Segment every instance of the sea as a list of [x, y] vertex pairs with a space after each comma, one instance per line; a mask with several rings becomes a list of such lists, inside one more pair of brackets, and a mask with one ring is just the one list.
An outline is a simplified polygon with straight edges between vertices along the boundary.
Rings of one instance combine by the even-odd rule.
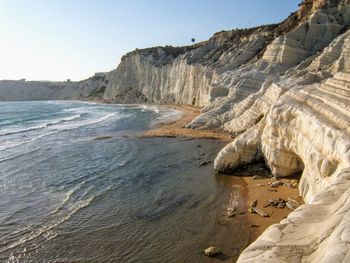
[[[142, 133], [163, 124], [180, 118], [182, 113], [176, 110], [160, 106], [99, 104], [70, 101], [34, 101], [30, 102], [0, 102], [0, 262], [190, 262], [231, 262], [233, 255], [241, 249], [239, 244], [244, 238], [238, 230], [221, 225], [218, 219], [221, 215], [225, 201], [233, 191], [215, 172], [212, 164], [201, 166], [202, 161], [212, 162], [218, 152], [226, 143], [214, 140], [181, 138], [142, 138]], [[201, 251], [211, 245], [223, 246], [228, 253], [221, 259], [208, 259]]]

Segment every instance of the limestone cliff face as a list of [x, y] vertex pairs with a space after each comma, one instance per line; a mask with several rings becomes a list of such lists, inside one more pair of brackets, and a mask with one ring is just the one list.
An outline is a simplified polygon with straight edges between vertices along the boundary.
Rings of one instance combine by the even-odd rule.
[[275, 26], [267, 26], [246, 31], [240, 30], [216, 33], [209, 41], [192, 46], [179, 48], [169, 47], [159, 47], [135, 51], [125, 55], [117, 69], [109, 74], [110, 81], [103, 99], [107, 101], [121, 102], [146, 101], [158, 103], [168, 103], [191, 104], [202, 106], [207, 105], [218, 97], [226, 96], [234, 83], [229, 83], [230, 79], [223, 81], [223, 73], [235, 69], [248, 62], [265, 47], [269, 40], [269, 31]]
[[[239, 262], [346, 262], [350, 260], [348, 249], [350, 242], [348, 236], [350, 232], [348, 207], [350, 203], [349, 195], [350, 141], [349, 125], [350, 121], [350, 31], [347, 26], [349, 21], [349, 1], [338, 1], [338, 7], [332, 1], [314, 1], [309, 8], [310, 12], [294, 29], [283, 36], [283, 41], [275, 39], [266, 50], [262, 60], [269, 60], [265, 67], [257, 68], [266, 72], [268, 76], [258, 92], [231, 106], [229, 110], [217, 117], [219, 127], [238, 135], [234, 141], [226, 146], [215, 159], [215, 168], [221, 171], [227, 171], [257, 160], [264, 160], [274, 175], [283, 177], [297, 173], [302, 173], [299, 190], [306, 203], [295, 211], [279, 224], [272, 226], [240, 255]], [[288, 42], [288, 39], [300, 38], [301, 27], [305, 28], [306, 22], [312, 29], [311, 21], [316, 27], [312, 34], [305, 31], [306, 44]], [[316, 32], [322, 32], [325, 38], [317, 42], [323, 46], [313, 49], [307, 42], [315, 43]], [[325, 24], [314, 22], [315, 18], [324, 17]], [[205, 114], [200, 117], [201, 121], [206, 118]], [[278, 72], [279, 76], [271, 77]]]
[[[350, 120], [350, 71], [338, 73], [319, 84], [297, 86], [284, 93], [276, 102], [272, 104], [266, 115], [258, 124], [251, 127], [247, 132], [243, 133], [221, 151], [215, 162], [215, 167], [220, 170], [233, 169], [239, 165], [263, 158], [274, 174], [280, 176], [287, 176], [298, 172], [302, 172], [299, 190], [305, 200], [306, 204], [290, 214], [287, 219], [271, 227], [241, 255], [239, 262], [255, 262], [259, 261], [276, 262], [349, 262], [348, 247], [350, 243], [348, 236], [350, 232], [349, 219], [350, 214], [348, 208], [350, 204], [349, 194], [350, 140], [350, 132], [349, 128]], [[350, 63], [349, 56], [346, 64]]]
[[24, 81], [4, 80], [0, 81], [0, 101], [14, 101], [37, 100], [92, 100], [101, 101], [108, 83], [106, 75], [102, 73], [99, 73], [94, 76], [86, 80], [78, 82], [61, 82], [39, 81]]
[[186, 126], [198, 129], [213, 128], [220, 129], [235, 135], [235, 139], [220, 152], [214, 163], [215, 169], [224, 172], [233, 170], [242, 165], [262, 159], [276, 176], [286, 176], [296, 173], [302, 173], [299, 190], [306, 203], [279, 224], [272, 226], [255, 242], [243, 252], [238, 262], [350, 262], [348, 248], [350, 244], [350, 198], [350, 4], [350, 0], [304, 0], [297, 11], [280, 24], [244, 30], [223, 31], [216, 34], [208, 41], [185, 47], [158, 47], [134, 51], [124, 56], [116, 70], [79, 82], [66, 83], [20, 82], [0, 82], [0, 100], [37, 99], [90, 99], [121, 103], [140, 102], [189, 104], [204, 106], [202, 114]]

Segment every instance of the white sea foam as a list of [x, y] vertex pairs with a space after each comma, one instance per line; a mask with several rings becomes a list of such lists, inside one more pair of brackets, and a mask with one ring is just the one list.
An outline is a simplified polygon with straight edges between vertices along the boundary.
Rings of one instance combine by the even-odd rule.
[[9, 156], [4, 157], [0, 159], [0, 163], [11, 160], [15, 159], [22, 156], [26, 155], [30, 153], [32, 153], [40, 149], [41, 148], [36, 148], [34, 149], [33, 149], [29, 151], [25, 152], [21, 152], [20, 154], [17, 154]]
[[144, 109], [148, 111], [151, 111], [157, 113], [157, 114], [160, 113], [160, 110], [158, 106], [146, 106]]
[[[47, 240], [55, 238], [58, 234], [54, 230], [54, 228], [70, 219], [75, 213], [84, 208], [90, 205], [95, 198], [100, 196], [106, 193], [112, 189], [112, 186], [109, 186], [104, 189], [97, 191], [94, 195], [81, 200], [76, 201], [72, 204], [68, 204], [70, 197], [85, 183], [84, 181], [67, 192], [60, 206], [49, 214], [47, 222], [35, 227], [25, 229], [31, 231], [26, 231], [20, 236], [15, 241], [7, 243], [3, 248], [0, 248], [0, 254], [5, 252], [16, 247], [24, 244], [38, 237], [43, 236]], [[87, 190], [82, 194], [81, 199], [88, 195], [89, 189], [85, 189]], [[16, 233], [20, 233], [17, 230]]]
[[145, 105], [133, 105], [134, 108], [138, 108], [141, 109], [141, 112], [153, 112], [159, 115], [152, 123], [152, 125], [154, 125], [171, 122], [180, 119], [183, 114], [183, 112], [175, 109], [162, 106], [152, 105], [153, 106]]
[[1, 133], [0, 132], [0, 136], [13, 135], [13, 134], [22, 133], [35, 130], [43, 129], [47, 127], [52, 126], [57, 124], [71, 121], [79, 119], [81, 116], [81, 114], [77, 114], [77, 115], [70, 116], [62, 119], [59, 119], [44, 123], [40, 124], [41, 125], [32, 126], [27, 128], [14, 130]]
[[81, 186], [86, 182], [81, 182], [71, 189], [65, 193], [64, 198], [63, 198], [61, 203], [52, 211], [48, 214], [51, 215], [57, 213], [60, 209], [64, 207], [65, 204], [69, 201], [71, 196], [78, 190], [82, 187]]
[[13, 134], [22, 133], [35, 130], [42, 129], [48, 126], [44, 123], [45, 124], [41, 124], [36, 126], [29, 127], [27, 128], [14, 130], [1, 133], [0, 132], [0, 136], [12, 135]]
[[78, 114], [76, 115], [75, 115], [68, 117], [58, 120], [50, 122], [46, 124], [46, 127], [54, 125], [61, 123], [67, 122], [79, 119], [81, 118], [82, 114]]
[[74, 205], [70, 207], [60, 215], [54, 214], [49, 220], [49, 222], [44, 223], [41, 225], [37, 227], [32, 229], [31, 232], [20, 237], [15, 241], [10, 243], [4, 247], [0, 249], [0, 253], [3, 253], [9, 250], [18, 246], [26, 243], [46, 233], [64, 222], [68, 220], [78, 211], [87, 206], [94, 200], [95, 196], [93, 196], [83, 200], [77, 201]]
[[115, 112], [102, 117], [95, 119], [90, 120], [83, 122], [81, 122], [77, 125], [73, 125], [69, 127], [64, 127], [63, 131], [67, 131], [83, 127], [99, 123], [105, 121], [110, 118], [117, 115], [117, 113]]
[[64, 131], [69, 131], [83, 127], [99, 123], [105, 121], [109, 119], [117, 114], [116, 112], [112, 113], [111, 113], [99, 118], [70, 124], [69, 120], [75, 120], [80, 118], [80, 116], [76, 115], [67, 118], [66, 117], [64, 121], [50, 125], [45, 124], [47, 128], [48, 126], [52, 129], [48, 132], [32, 138], [30, 139], [18, 141], [13, 141], [8, 140], [0, 141], [0, 151], [2, 150], [6, 150], [21, 146], [22, 145], [30, 143], [35, 141], [39, 139], [50, 135], [53, 134]]
[[47, 132], [49, 133], [42, 134], [33, 138], [26, 140], [11, 142], [13, 141], [6, 141], [2, 144], [0, 144], [0, 151], [5, 150], [6, 150], [18, 147], [22, 145], [30, 143], [35, 141], [39, 139], [50, 135], [59, 132], [57, 131], [53, 131], [51, 132]]
[[178, 120], [182, 117], [183, 113], [184, 112], [178, 111], [180, 110], [165, 108], [161, 108], [159, 115], [153, 122], [152, 120], [152, 125], [164, 124], [165, 123], [173, 122]]

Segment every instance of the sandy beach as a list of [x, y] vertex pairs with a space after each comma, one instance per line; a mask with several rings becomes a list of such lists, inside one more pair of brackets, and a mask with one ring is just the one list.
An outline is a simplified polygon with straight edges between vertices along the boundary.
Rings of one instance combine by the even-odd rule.
[[178, 120], [168, 123], [164, 123], [161, 125], [144, 133], [141, 137], [183, 137], [194, 138], [211, 139], [215, 139], [223, 141], [232, 141], [232, 137], [228, 134], [223, 133], [219, 131], [213, 130], [197, 130], [184, 128], [184, 126], [200, 114], [201, 109], [199, 107], [195, 107], [187, 105], [163, 105], [166, 107], [172, 108], [183, 112], [182, 117]]
[[[250, 236], [249, 240], [249, 244], [253, 242], [260, 235], [271, 225], [279, 222], [288, 216], [291, 210], [287, 208], [278, 208], [270, 206], [264, 207], [270, 200], [282, 199], [287, 200], [290, 198], [297, 201], [301, 205], [303, 201], [299, 194], [297, 187], [291, 187], [292, 183], [298, 184], [298, 177], [280, 179], [283, 185], [276, 187], [272, 187], [269, 185], [277, 180], [272, 178], [269, 170], [263, 164], [253, 165], [253, 166], [241, 169], [233, 174], [227, 175], [218, 173], [219, 181], [232, 188], [233, 193], [239, 191], [239, 196], [238, 205], [236, 208], [235, 215], [232, 217], [227, 217], [227, 207], [231, 206], [232, 200], [228, 200], [226, 204], [221, 208], [221, 214], [218, 219], [218, 224], [234, 224], [239, 220], [247, 227]], [[184, 112], [182, 118], [172, 123], [167, 123], [146, 132], [140, 137], [178, 137], [201, 138], [221, 140], [229, 142], [233, 140], [232, 136], [218, 131], [208, 130], [196, 130], [184, 128], [184, 125], [200, 114], [200, 108], [186, 105], [179, 106], [177, 105], [164, 105]], [[257, 214], [248, 212], [249, 205], [255, 200], [259, 201], [257, 207], [266, 212], [269, 216], [264, 218]]]
[[[248, 227], [250, 238], [249, 243], [251, 243], [267, 229], [271, 225], [279, 222], [288, 216], [288, 214], [292, 211], [286, 207], [284, 208], [279, 208], [271, 206], [267, 206], [270, 200], [275, 200], [282, 199], [286, 200], [291, 199], [297, 201], [299, 205], [303, 204], [303, 201], [299, 194], [297, 186], [292, 187], [292, 184], [298, 182], [297, 178], [285, 178], [278, 180], [269, 177], [267, 168], [264, 176], [259, 176], [253, 170], [250, 175], [239, 175], [238, 172], [236, 176], [228, 175], [220, 175], [220, 180], [226, 184], [231, 186], [233, 190], [238, 190], [239, 196], [238, 206], [235, 212], [235, 218], [245, 222], [244, 224]], [[248, 209], [254, 200], [258, 201], [257, 207], [265, 212], [270, 216], [267, 217], [263, 217], [255, 213], [249, 213]], [[227, 207], [231, 205], [229, 200], [220, 219], [226, 222], [231, 222], [227, 215], [228, 214]], [[276, 182], [277, 181], [284, 185], [276, 187], [271, 187], [271, 183]]]

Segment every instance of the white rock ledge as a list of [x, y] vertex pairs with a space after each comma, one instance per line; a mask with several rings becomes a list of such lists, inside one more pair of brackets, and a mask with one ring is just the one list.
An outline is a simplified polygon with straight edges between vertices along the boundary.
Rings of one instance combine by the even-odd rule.
[[350, 73], [340, 72], [323, 83], [302, 87], [294, 87], [280, 97], [270, 108], [266, 115], [255, 125], [247, 131], [240, 135], [220, 152], [215, 161], [214, 165], [217, 170], [222, 171], [230, 170], [253, 161], [263, 158], [273, 174], [279, 176], [288, 176], [298, 172], [303, 171], [299, 188], [300, 193], [304, 197], [306, 204], [294, 211], [283, 221], [270, 227], [251, 245], [241, 255], [238, 262], [350, 262], [350, 126]]

